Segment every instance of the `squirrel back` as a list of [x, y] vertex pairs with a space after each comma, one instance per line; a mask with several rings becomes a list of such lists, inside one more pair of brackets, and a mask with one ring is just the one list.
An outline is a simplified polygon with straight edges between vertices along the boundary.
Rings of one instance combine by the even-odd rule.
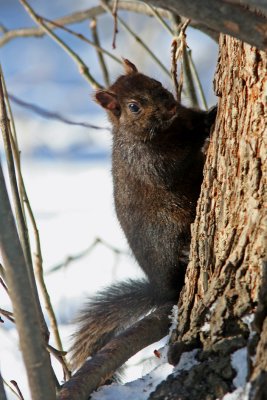
[[130, 247], [138, 263], [146, 275], [146, 280], [131, 280], [113, 285], [91, 299], [79, 316], [79, 328], [74, 337], [74, 342], [72, 348], [74, 367], [80, 366], [88, 356], [92, 355], [105, 345], [110, 339], [154, 308], [169, 301], [176, 302], [183, 284], [190, 241], [190, 224], [194, 221], [196, 205], [201, 186], [204, 160], [204, 154], [201, 150], [208, 135], [216, 114], [187, 108], [176, 102], [172, 94], [157, 81], [138, 72], [135, 66], [129, 60], [124, 60], [126, 74], [120, 77], [106, 90], [96, 91], [95, 99], [107, 112], [113, 128], [112, 174], [113, 178], [115, 207], [118, 219], [128, 241]]

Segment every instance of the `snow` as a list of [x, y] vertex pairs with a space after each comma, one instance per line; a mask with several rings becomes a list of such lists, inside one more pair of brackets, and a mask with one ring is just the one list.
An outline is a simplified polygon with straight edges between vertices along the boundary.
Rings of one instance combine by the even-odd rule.
[[[99, 389], [91, 395], [92, 400], [116, 400], [124, 399], [131, 400], [146, 400], [152, 392], [156, 389], [157, 385], [173, 373], [177, 376], [182, 371], [188, 371], [195, 365], [200, 363], [195, 359], [198, 349], [182, 354], [179, 364], [175, 368], [166, 362], [166, 357], [154, 358], [158, 364], [152, 371], [141, 378], [123, 385], [113, 384], [109, 386], [105, 386]], [[167, 347], [166, 345], [162, 352], [163, 353], [167, 353]]]
[[188, 371], [194, 366], [199, 364], [200, 363], [196, 360], [196, 356], [199, 351], [199, 349], [195, 349], [189, 352], [184, 352], [181, 356], [179, 362], [175, 368], [175, 370], [174, 370], [176, 377], [182, 371]]
[[244, 386], [246, 382], [246, 378], [248, 373], [247, 356], [248, 357], [247, 347], [244, 347], [234, 352], [231, 356], [231, 360], [232, 366], [236, 371], [237, 374], [233, 381], [233, 385], [234, 384], [236, 388]]
[[249, 396], [251, 385], [249, 382], [244, 388], [237, 388], [234, 392], [226, 394], [221, 400], [249, 400]]
[[172, 372], [173, 368], [170, 364], [164, 363], [155, 368], [152, 372], [137, 380], [127, 383], [124, 385], [113, 384], [109, 386], [102, 387], [98, 391], [93, 393], [91, 397], [92, 400], [117, 400], [121, 399], [134, 400], [145, 400], [149, 398], [150, 393], [154, 391], [159, 383], [163, 380]]

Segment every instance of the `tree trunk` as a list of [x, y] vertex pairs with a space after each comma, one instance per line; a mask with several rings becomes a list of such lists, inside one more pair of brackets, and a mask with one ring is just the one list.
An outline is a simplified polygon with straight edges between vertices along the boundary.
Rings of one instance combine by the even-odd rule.
[[170, 358], [175, 364], [179, 359], [181, 354], [186, 350], [199, 348], [198, 359], [199, 364], [175, 377], [170, 378], [157, 389], [150, 399], [200, 400], [221, 398], [225, 393], [233, 391], [240, 384], [235, 379], [236, 371], [231, 360], [242, 354], [249, 362], [243, 364], [244, 372], [247, 367], [246, 381], [252, 383], [246, 387], [253, 399], [267, 399], [267, 288], [266, 239], [267, 223], [266, 208], [267, 130], [266, 125], [267, 117], [267, 59], [266, 54], [229, 36], [221, 35], [219, 60], [215, 77], [215, 90], [218, 97], [218, 113], [215, 127], [207, 154], [202, 189], [197, 209], [197, 216], [192, 229], [191, 260], [187, 270], [186, 283], [179, 302], [178, 325], [170, 352]]

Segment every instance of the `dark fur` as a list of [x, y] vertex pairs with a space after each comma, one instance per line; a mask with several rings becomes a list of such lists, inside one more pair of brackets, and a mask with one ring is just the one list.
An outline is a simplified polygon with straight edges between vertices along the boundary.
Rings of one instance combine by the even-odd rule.
[[[95, 96], [98, 103], [107, 110], [113, 129], [113, 152], [112, 171], [114, 186], [114, 197], [117, 216], [133, 254], [146, 275], [147, 280], [128, 281], [111, 286], [90, 300], [79, 317], [79, 326], [72, 349], [74, 367], [80, 366], [88, 356], [94, 354], [114, 336], [158, 305], [170, 301], [176, 302], [184, 281], [186, 257], [190, 242], [190, 224], [194, 221], [196, 205], [201, 187], [204, 156], [201, 150], [216, 114], [213, 110], [213, 114], [186, 108], [176, 102], [172, 94], [162, 87], [160, 83], [138, 72], [133, 64], [125, 60], [127, 74], [118, 78], [114, 84], [106, 91], [98, 91]], [[139, 113], [133, 113], [129, 108], [129, 103], [137, 104], [140, 109]]]

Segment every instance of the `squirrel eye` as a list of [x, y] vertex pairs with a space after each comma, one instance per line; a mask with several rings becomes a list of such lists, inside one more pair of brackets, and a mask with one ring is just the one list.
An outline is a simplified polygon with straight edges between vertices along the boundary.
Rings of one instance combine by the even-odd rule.
[[129, 103], [128, 106], [129, 110], [133, 113], [138, 113], [140, 109], [140, 107], [135, 103]]

